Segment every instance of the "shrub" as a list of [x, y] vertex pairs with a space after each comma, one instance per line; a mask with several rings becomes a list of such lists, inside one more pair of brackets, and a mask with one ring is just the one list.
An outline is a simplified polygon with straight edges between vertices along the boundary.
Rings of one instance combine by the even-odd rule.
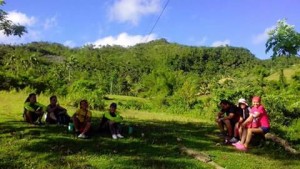
[[78, 107], [79, 105], [80, 100], [86, 99], [89, 102], [91, 109], [102, 110], [105, 108], [103, 97], [104, 94], [102, 90], [97, 86], [95, 82], [90, 81], [86, 80], [77, 80], [79, 81], [75, 81], [69, 88], [68, 97], [69, 103], [70, 105]]

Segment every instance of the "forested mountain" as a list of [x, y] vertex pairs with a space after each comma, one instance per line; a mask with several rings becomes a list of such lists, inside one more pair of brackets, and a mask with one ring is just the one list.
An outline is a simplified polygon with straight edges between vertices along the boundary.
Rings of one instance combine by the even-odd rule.
[[[280, 68], [284, 68], [299, 62], [298, 58], [267, 60], [262, 61], [258, 59], [247, 49], [227, 46], [225, 47], [201, 47], [185, 46], [173, 43], [169, 43], [165, 40], [161, 39], [144, 44], [140, 44], [129, 48], [125, 48], [118, 46], [105, 46], [101, 48], [93, 48], [93, 46], [87, 46], [72, 49], [56, 43], [38, 42], [15, 46], [5, 45], [0, 45], [1, 67], [1, 77], [6, 83], [1, 85], [1, 89], [18, 88], [22, 88], [28, 86], [35, 88], [39, 91], [44, 91], [57, 92], [57, 89], [67, 84], [69, 85], [78, 80], [89, 80], [94, 82], [101, 86], [102, 90], [106, 93], [112, 93], [130, 95], [135, 95], [139, 93], [133, 92], [137, 84], [143, 82], [143, 79], [157, 71], [187, 74], [193, 74], [203, 79], [209, 80], [227, 77], [241, 77], [263, 73], [269, 75], [272, 67], [273, 72]], [[37, 84], [42, 85], [38, 88]], [[7, 81], [9, 78], [11, 82]]]

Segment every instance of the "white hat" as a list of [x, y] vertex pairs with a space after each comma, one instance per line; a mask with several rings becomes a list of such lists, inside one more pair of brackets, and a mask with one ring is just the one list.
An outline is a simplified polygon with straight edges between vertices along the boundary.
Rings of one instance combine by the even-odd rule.
[[239, 104], [242, 103], [246, 105], [247, 107], [248, 105], [247, 101], [243, 98], [240, 98], [238, 101]]

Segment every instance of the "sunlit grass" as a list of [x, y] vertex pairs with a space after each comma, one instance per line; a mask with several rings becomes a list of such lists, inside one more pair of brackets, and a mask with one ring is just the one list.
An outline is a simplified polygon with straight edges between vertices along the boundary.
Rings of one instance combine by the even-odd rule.
[[[107, 168], [154, 168], [214, 168], [209, 165], [198, 161], [184, 154], [179, 151], [179, 146], [182, 145], [207, 154], [216, 162], [225, 168], [235, 169], [246, 168], [299, 168], [300, 164], [299, 156], [291, 156], [285, 153], [282, 148], [275, 146], [271, 143], [262, 147], [253, 147], [248, 153], [236, 151], [232, 146], [216, 145], [222, 141], [216, 136], [217, 130], [215, 124], [197, 114], [183, 115], [185, 114], [170, 114], [163, 112], [152, 112], [133, 110], [127, 110], [121, 107], [119, 110], [125, 119], [125, 125], [123, 129], [123, 133], [126, 138], [121, 140], [112, 140], [109, 134], [95, 132], [90, 140], [83, 140], [75, 138], [72, 134], [68, 133], [66, 127], [53, 125], [49, 126], [37, 127], [31, 126], [21, 121], [21, 115], [23, 108], [23, 103], [29, 93], [23, 92], [0, 92], [0, 98], [3, 102], [0, 105], [0, 168]], [[93, 128], [96, 129], [103, 111], [93, 111]], [[38, 95], [38, 101], [46, 105], [49, 101], [49, 96], [43, 95]], [[74, 112], [76, 108], [66, 106], [64, 98], [59, 98], [60, 104], [68, 109], [69, 113]], [[128, 125], [133, 126], [133, 134], [128, 134]], [[111, 102], [116, 100], [108, 100], [107, 105]]]
[[[296, 65], [294, 65], [288, 68], [283, 69], [283, 73], [288, 83], [289, 82], [291, 81], [293, 76], [296, 75], [297, 72], [300, 72], [300, 65], [298, 64]], [[276, 72], [270, 75], [271, 76], [266, 77], [266, 80], [270, 80], [277, 81], [279, 80], [280, 72]]]

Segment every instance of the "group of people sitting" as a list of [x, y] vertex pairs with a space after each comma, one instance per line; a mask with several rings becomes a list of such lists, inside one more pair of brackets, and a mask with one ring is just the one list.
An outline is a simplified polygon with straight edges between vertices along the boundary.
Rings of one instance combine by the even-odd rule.
[[266, 111], [264, 107], [261, 103], [261, 98], [255, 95], [252, 99], [252, 107], [249, 106], [247, 102], [244, 98], [239, 99], [237, 106], [230, 102], [226, 100], [221, 100], [220, 104], [221, 110], [217, 115], [216, 121], [221, 132], [221, 135], [225, 137], [225, 142], [230, 143], [235, 146], [239, 150], [246, 151], [252, 138], [253, 134], [267, 134], [270, 130], [270, 124], [268, 116]]
[[[269, 132], [270, 128], [269, 118], [265, 109], [261, 102], [261, 98], [257, 96], [252, 98], [252, 107], [250, 107], [244, 98], [239, 99], [237, 106], [226, 100], [221, 100], [220, 104], [221, 110], [216, 117], [216, 121], [220, 129], [221, 133], [225, 138], [225, 141], [230, 143], [240, 150], [247, 150], [253, 134], [265, 134]], [[79, 109], [71, 117], [67, 114], [67, 110], [59, 105], [56, 96], [50, 96], [50, 103], [47, 107], [37, 102], [36, 93], [31, 93], [26, 100], [24, 106], [24, 111], [23, 116], [25, 121], [32, 124], [42, 124], [43, 115], [46, 114], [45, 122], [49, 124], [58, 124], [67, 125], [72, 122], [74, 125], [75, 132], [79, 138], [87, 138], [91, 129], [91, 121], [92, 113], [89, 109], [89, 105], [87, 100], [81, 100]], [[100, 123], [100, 129], [108, 128], [111, 134], [113, 139], [124, 138], [121, 134], [121, 123], [123, 119], [117, 111], [117, 103], [112, 103], [108, 112], [104, 113]]]
[[[68, 125], [69, 123], [73, 123], [75, 132], [79, 138], [86, 138], [90, 135], [91, 127], [91, 123], [92, 113], [89, 109], [89, 105], [87, 100], [81, 100], [79, 104], [80, 106], [78, 110], [74, 113], [72, 117], [69, 116], [66, 109], [62, 107], [58, 104], [57, 96], [50, 96], [50, 103], [47, 107], [37, 101], [37, 97], [35, 93], [31, 93], [25, 101], [24, 106], [24, 110], [23, 117], [25, 121], [31, 124], [37, 125], [41, 125], [44, 114], [45, 116], [45, 121], [47, 124], [51, 124]], [[112, 103], [108, 112], [105, 113], [102, 118], [100, 124], [100, 128], [104, 129], [108, 128], [111, 134], [113, 139], [124, 138], [121, 134], [121, 123], [123, 119], [117, 111], [117, 103]]]

